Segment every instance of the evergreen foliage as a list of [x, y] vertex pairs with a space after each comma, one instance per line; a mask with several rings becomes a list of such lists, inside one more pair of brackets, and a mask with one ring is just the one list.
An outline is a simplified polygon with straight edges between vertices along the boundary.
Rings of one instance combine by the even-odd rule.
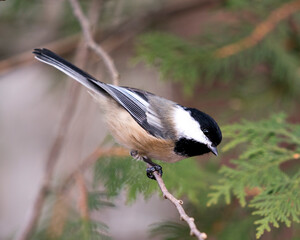
[[107, 235], [108, 229], [106, 225], [100, 222], [91, 220], [86, 220], [78, 218], [77, 220], [74, 220], [74, 216], [73, 219], [69, 219], [68, 221], [63, 224], [65, 224], [62, 232], [58, 235], [53, 235], [53, 232], [49, 232], [48, 228], [44, 228], [35, 234], [32, 238], [32, 240], [54, 240], [52, 239], [61, 240], [67, 239], [72, 240], [76, 240], [80, 239], [85, 240], [110, 240], [111, 238]]
[[[176, 82], [182, 82], [186, 94], [191, 94], [196, 84], [212, 84], [217, 81], [227, 83], [234, 80], [236, 75], [239, 75], [239, 81], [243, 83], [259, 79], [266, 85], [260, 85], [265, 89], [272, 89], [276, 96], [281, 92], [281, 96], [290, 97], [299, 92], [299, 87], [300, 78], [297, 70], [299, 63], [299, 59], [292, 54], [286, 51], [285, 46], [278, 43], [278, 38], [283, 39], [288, 36], [286, 32], [278, 33], [275, 38], [271, 37], [263, 41], [252, 48], [240, 52], [240, 53], [224, 58], [218, 58], [214, 56], [216, 50], [227, 43], [226, 37], [222, 37], [223, 42], [200, 41], [198, 44], [185, 41], [173, 35], [164, 33], [154, 32], [145, 34], [141, 36], [137, 48], [138, 59], [144, 61], [150, 65], [158, 67], [164, 79], [172, 79]], [[238, 36], [231, 36], [231, 42], [239, 38], [244, 35], [242, 31]], [[258, 70], [260, 65], [265, 65], [267, 71], [263, 72]], [[214, 38], [220, 39], [220, 37], [213, 35]], [[265, 81], [271, 78], [273, 81]], [[208, 39], [212, 39], [211, 35]]]
[[103, 200], [103, 198], [107, 198], [108, 196], [106, 192], [103, 192], [95, 191], [93, 192], [89, 192], [87, 197], [88, 203], [88, 207], [90, 211], [97, 210], [99, 210], [106, 207], [114, 207], [115, 205], [109, 201]]
[[[127, 190], [128, 201], [132, 201], [136, 199], [137, 195], [140, 194], [147, 198], [159, 190], [155, 181], [150, 181], [146, 174], [146, 166], [144, 162], [135, 160], [130, 157], [117, 158], [113, 157], [102, 157], [97, 162], [95, 166], [94, 183], [96, 185], [100, 182], [105, 186], [109, 196], [117, 196], [123, 188]], [[209, 185], [215, 181], [216, 166], [209, 166], [205, 170], [199, 167], [195, 159], [189, 159], [172, 164], [160, 162], [159, 164], [162, 166], [165, 173], [163, 176], [164, 181], [170, 191], [178, 197], [185, 196], [189, 199], [189, 201], [197, 205], [205, 206], [205, 200], [207, 199], [204, 193], [207, 192]]]
[[[278, 228], [281, 222], [291, 227], [291, 222], [299, 222], [300, 210], [300, 168], [299, 164], [300, 140], [300, 125], [291, 124], [287, 123], [286, 118], [284, 114], [277, 114], [266, 120], [255, 122], [244, 121], [240, 123], [230, 125], [223, 128], [224, 137], [231, 139], [223, 148], [224, 151], [239, 147], [242, 151], [238, 158], [231, 161], [235, 166], [235, 169], [224, 165], [221, 169], [220, 172], [223, 177], [219, 180], [219, 184], [212, 187], [213, 192], [209, 194], [210, 199], [208, 205], [216, 204], [223, 196], [226, 203], [230, 203], [232, 194], [238, 198], [241, 205], [245, 206], [247, 202], [247, 192], [252, 189], [256, 189], [256, 194], [250, 201], [249, 206], [254, 209], [252, 213], [260, 218], [254, 222], [257, 224], [257, 237], [259, 238], [265, 230], [270, 231], [270, 224]], [[282, 165], [294, 159], [299, 160], [292, 164], [291, 172], [282, 170]]]
[[[58, 196], [52, 196], [53, 200], [53, 206], [48, 209], [43, 221], [37, 232], [32, 236], [31, 240], [54, 240], [52, 239], [61, 240], [67, 239], [72, 240], [76, 240], [80, 239], [85, 240], [110, 240], [108, 228], [106, 224], [100, 221], [89, 218], [91, 217], [86, 218], [80, 215], [78, 208], [73, 206], [71, 202], [64, 201]], [[105, 192], [93, 191], [87, 193], [87, 201], [88, 212], [90, 213], [106, 207], [114, 207], [114, 204], [106, 200], [108, 196]]]
[[112, 239], [106, 235], [108, 230], [107, 226], [101, 222], [89, 220], [80, 219], [77, 221], [72, 221], [68, 222], [64, 230], [64, 232], [60, 237], [60, 239], [65, 239], [76, 240], [80, 239], [87, 240], [107, 240]]
[[250, 0], [225, 0], [224, 3], [225, 7], [234, 10], [247, 10], [252, 12], [256, 14], [261, 13], [265, 13], [267, 9], [269, 11], [275, 8], [276, 8], [286, 2], [291, 2], [288, 0], [267, 0], [263, 1], [255, 0], [254, 1]]
[[151, 225], [151, 237], [161, 236], [165, 240], [180, 240], [178, 239], [185, 240], [191, 240], [194, 238], [190, 236], [189, 236], [190, 231], [188, 227], [184, 225], [175, 222], [171, 222], [165, 221], [167, 222], [161, 222], [154, 224]]

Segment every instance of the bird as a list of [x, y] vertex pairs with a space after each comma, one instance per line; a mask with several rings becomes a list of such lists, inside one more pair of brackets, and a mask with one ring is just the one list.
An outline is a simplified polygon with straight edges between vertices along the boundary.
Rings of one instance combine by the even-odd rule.
[[46, 48], [36, 48], [33, 52], [36, 59], [54, 67], [68, 75], [86, 87], [101, 109], [108, 127], [115, 140], [129, 150], [132, 157], [138, 160], [142, 160], [151, 166], [146, 169], [146, 173], [149, 178], [155, 180], [154, 172], [156, 171], [162, 176], [162, 167], [151, 160], [154, 159], [170, 163], [175, 162], [191, 157], [211, 153], [218, 156], [217, 146], [222, 142], [222, 133], [216, 121], [209, 115], [197, 109], [183, 106], [175, 102], [146, 91], [130, 87], [118, 86], [102, 82]]

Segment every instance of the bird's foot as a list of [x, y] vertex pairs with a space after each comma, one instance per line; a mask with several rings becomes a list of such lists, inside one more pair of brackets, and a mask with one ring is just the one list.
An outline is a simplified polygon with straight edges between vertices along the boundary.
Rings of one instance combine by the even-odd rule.
[[153, 173], [154, 173], [156, 170], [161, 177], [163, 173], [162, 168], [160, 165], [155, 164], [154, 166], [149, 167], [146, 169], [147, 177], [151, 179], [156, 180], [156, 179]]
[[162, 168], [161, 166], [153, 162], [152, 161], [151, 159], [145, 156], [140, 155], [137, 150], [132, 150], [131, 149], [130, 154], [134, 159], [138, 160], [142, 160], [150, 165], [146, 170], [147, 177], [151, 179], [156, 180], [154, 174], [153, 174], [156, 170], [161, 177], [163, 173]]
[[151, 159], [147, 157], [143, 157], [143, 161], [149, 164], [152, 167], [149, 167], [146, 169], [147, 177], [151, 179], [156, 180], [156, 179], [153, 173], [154, 173], [156, 170], [161, 177], [163, 173], [162, 168], [161, 166], [153, 162], [152, 161]]

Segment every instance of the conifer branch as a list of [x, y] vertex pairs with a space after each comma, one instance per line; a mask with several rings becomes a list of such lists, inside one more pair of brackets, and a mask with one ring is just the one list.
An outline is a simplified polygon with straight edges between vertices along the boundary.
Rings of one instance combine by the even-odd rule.
[[[223, 148], [223, 152], [232, 149], [243, 143], [246, 146], [238, 158], [230, 161], [236, 166], [234, 168], [223, 166], [220, 170], [222, 177], [216, 185], [212, 186], [212, 192], [208, 195], [210, 199], [207, 204], [209, 206], [216, 203], [224, 198], [226, 203], [229, 204], [233, 195], [237, 198], [242, 206], [249, 205], [253, 210], [252, 214], [256, 215], [260, 218], [253, 223], [257, 225], [257, 231], [256, 235], [258, 239], [266, 231], [270, 231], [271, 225], [278, 227], [283, 224], [290, 228], [292, 222], [300, 222], [300, 171], [296, 169], [298, 163], [292, 162], [290, 166], [281, 167], [286, 163], [292, 160], [300, 158], [299, 150], [300, 142], [299, 143], [300, 129], [299, 125], [287, 123], [285, 114], [275, 114], [269, 119], [256, 122], [244, 121], [226, 126], [222, 129], [225, 137], [231, 139]], [[292, 173], [289, 170], [295, 168], [296, 172]], [[251, 196], [250, 200], [247, 196]]]
[[[203, 240], [207, 238], [207, 237], [206, 233], [201, 233], [197, 228], [194, 222], [194, 218], [188, 216], [182, 206], [184, 201], [176, 199], [168, 190], [166, 187], [162, 178], [157, 172], [154, 172], [153, 174], [163, 194], [163, 196], [166, 200], [167, 199], [172, 202], [175, 206], [180, 216], [180, 218], [182, 221], [186, 221], [190, 228], [190, 234], [191, 236], [195, 236], [198, 240]], [[151, 167], [150, 165], [147, 166]]]
[[97, 44], [93, 38], [90, 27], [90, 23], [89, 21], [83, 13], [79, 3], [77, 0], [69, 0], [70, 3], [73, 9], [74, 14], [75, 16], [78, 20], [81, 26], [82, 30], [86, 43], [90, 49], [94, 51], [103, 61], [107, 68], [111, 76], [112, 81], [114, 85], [118, 85], [119, 83], [119, 74], [112, 59], [111, 58], [101, 46]]
[[298, 0], [284, 4], [275, 10], [271, 12], [267, 19], [256, 26], [252, 33], [247, 37], [235, 43], [230, 44], [220, 48], [214, 52], [215, 57], [220, 58], [224, 58], [229, 57], [239, 52], [247, 49], [254, 46], [265, 38], [267, 34], [269, 34], [276, 26], [279, 22], [285, 19], [300, 9], [300, 1]]

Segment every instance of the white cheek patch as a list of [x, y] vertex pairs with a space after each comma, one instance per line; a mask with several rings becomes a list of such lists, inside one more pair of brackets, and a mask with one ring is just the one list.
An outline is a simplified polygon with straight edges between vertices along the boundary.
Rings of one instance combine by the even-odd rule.
[[193, 118], [190, 114], [190, 113], [185, 110], [181, 107], [177, 106], [174, 112], [174, 117], [175, 129], [177, 130], [177, 134], [179, 138], [184, 137], [188, 139], [192, 139], [197, 141], [206, 145], [211, 145], [211, 142], [205, 135], [202, 131], [200, 127], [200, 123]]

